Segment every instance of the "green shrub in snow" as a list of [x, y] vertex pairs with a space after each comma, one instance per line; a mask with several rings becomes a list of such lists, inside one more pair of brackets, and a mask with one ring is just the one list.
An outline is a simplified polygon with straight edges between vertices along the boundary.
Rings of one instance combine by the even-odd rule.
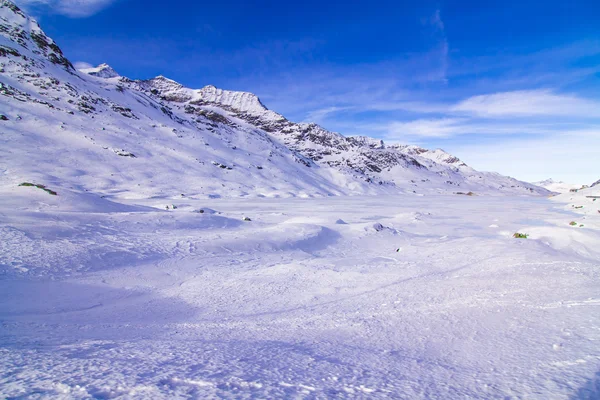
[[27, 182], [23, 182], [25, 183], [22, 183], [18, 186], [29, 187], [35, 187], [43, 190], [49, 194], [52, 195], [57, 196], [57, 192], [53, 191], [54, 190], [47, 189], [45, 185], [35, 184]]

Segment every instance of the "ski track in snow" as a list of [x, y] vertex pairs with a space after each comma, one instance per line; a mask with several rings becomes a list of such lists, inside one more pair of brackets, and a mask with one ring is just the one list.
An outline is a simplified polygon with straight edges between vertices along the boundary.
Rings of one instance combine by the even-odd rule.
[[[89, 213], [70, 209], [33, 212], [10, 206], [10, 200], [1, 200], [0, 289], [0, 397], [51, 398], [486, 398], [598, 398], [597, 372], [600, 368], [600, 237], [598, 219], [588, 209], [584, 229], [567, 226], [572, 218], [584, 218], [564, 205], [543, 199], [446, 196], [381, 196], [310, 199], [219, 199], [195, 201], [193, 209], [208, 207], [219, 212], [199, 214], [184, 208], [168, 211], [144, 207], [144, 200], [121, 200], [137, 211]], [[529, 240], [512, 239], [512, 232], [530, 232]]]

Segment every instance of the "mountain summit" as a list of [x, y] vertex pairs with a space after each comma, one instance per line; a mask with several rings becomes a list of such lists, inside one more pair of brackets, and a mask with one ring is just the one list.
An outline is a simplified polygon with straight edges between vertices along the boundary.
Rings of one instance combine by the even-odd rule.
[[119, 74], [107, 64], [104, 63], [94, 68], [85, 68], [78, 70], [84, 73], [106, 79], [115, 78], [119, 77]]

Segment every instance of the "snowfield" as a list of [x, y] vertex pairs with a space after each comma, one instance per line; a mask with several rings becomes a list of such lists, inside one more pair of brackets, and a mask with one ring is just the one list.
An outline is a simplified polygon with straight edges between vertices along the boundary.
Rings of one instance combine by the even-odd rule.
[[[177, 209], [154, 209], [156, 200], [101, 199], [74, 192], [53, 196], [33, 187], [4, 187], [0, 197], [0, 274], [0, 398], [190, 398], [534, 398], [545, 399], [598, 398], [600, 361], [600, 224], [598, 203], [584, 196], [596, 188], [552, 200], [530, 197], [426, 196], [333, 197], [316, 199], [211, 199], [170, 201]], [[514, 232], [529, 233], [528, 240], [511, 238]], [[572, 220], [585, 226], [570, 226]]]

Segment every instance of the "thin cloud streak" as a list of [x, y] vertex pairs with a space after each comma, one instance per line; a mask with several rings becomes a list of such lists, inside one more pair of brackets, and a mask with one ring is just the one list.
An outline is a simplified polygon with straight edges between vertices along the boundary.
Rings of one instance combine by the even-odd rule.
[[565, 137], [569, 135], [588, 136], [598, 135], [600, 131], [600, 121], [584, 124], [577, 122], [547, 122], [517, 121], [503, 122], [496, 120], [446, 117], [434, 119], [421, 119], [409, 121], [393, 121], [376, 124], [370, 123], [357, 123], [342, 125], [342, 131], [348, 134], [373, 136], [391, 143], [423, 143], [436, 139], [448, 142], [463, 137], [469, 137], [474, 140], [478, 137], [521, 137], [526, 136]]
[[86, 69], [95, 67], [91, 64], [83, 61], [78, 61], [74, 63], [73, 62], [74, 67], [79, 70], [82, 69]]
[[[356, 106], [322, 108], [308, 113], [307, 119], [322, 123], [326, 122], [342, 112], [380, 111], [384, 112], [405, 111], [421, 114], [442, 114], [437, 118], [420, 118], [401, 121], [392, 120], [382, 124], [369, 125], [371, 133], [384, 137], [395, 137], [399, 136], [412, 137], [444, 138], [473, 133], [496, 134], [535, 134], [553, 132], [545, 126], [566, 126], [583, 118], [592, 121], [600, 118], [600, 102], [585, 99], [572, 95], [557, 94], [550, 90], [517, 91], [474, 96], [453, 104], [430, 104], [423, 102], [385, 102], [368, 105], [363, 109]], [[550, 124], [535, 123], [527, 117], [562, 117], [564, 121]], [[507, 125], [498, 121], [507, 118], [527, 119], [525, 121]]]
[[91, 16], [101, 11], [118, 0], [16, 0], [16, 3], [26, 9], [31, 10], [42, 8], [51, 13], [63, 15], [73, 18], [83, 18]]
[[590, 161], [597, 159], [597, 150], [600, 146], [600, 128], [595, 129], [570, 132], [565, 132], [559, 136], [530, 138], [515, 138], [511, 140], [455, 145], [448, 143], [447, 149], [473, 167], [480, 170], [497, 171], [531, 182], [539, 181], [551, 177], [558, 180], [571, 181], [575, 176], [582, 183], [590, 184], [598, 179], [598, 170], [594, 169]]
[[600, 102], [583, 99], [572, 95], [555, 94], [550, 90], [524, 90], [475, 96], [465, 100], [452, 107], [450, 111], [484, 117], [509, 117], [532, 116], [558, 116], [581, 117], [600, 117]]

